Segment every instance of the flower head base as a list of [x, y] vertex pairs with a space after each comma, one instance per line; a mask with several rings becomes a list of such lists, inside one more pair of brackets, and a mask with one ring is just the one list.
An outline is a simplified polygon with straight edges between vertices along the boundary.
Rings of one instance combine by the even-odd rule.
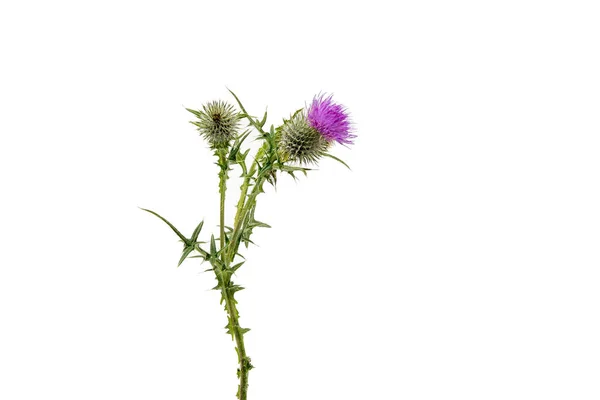
[[199, 121], [191, 121], [197, 128], [201, 135], [208, 141], [212, 148], [225, 148], [229, 146], [230, 141], [236, 137], [238, 132], [238, 125], [240, 118], [239, 114], [232, 105], [220, 100], [210, 102], [204, 105], [202, 110], [197, 110], [186, 109], [197, 117]]
[[319, 132], [327, 141], [336, 141], [341, 144], [352, 144], [352, 139], [356, 136], [351, 134], [351, 128], [349, 116], [344, 106], [337, 104], [332, 101], [332, 95], [326, 96], [322, 94], [313, 99], [312, 103], [308, 109], [307, 116], [309, 125]]
[[306, 117], [304, 109], [293, 114], [289, 120], [285, 120], [278, 133], [278, 146], [281, 157], [285, 161], [293, 161], [305, 164], [315, 163], [329, 147], [330, 142], [323, 137], [317, 130], [310, 126]]

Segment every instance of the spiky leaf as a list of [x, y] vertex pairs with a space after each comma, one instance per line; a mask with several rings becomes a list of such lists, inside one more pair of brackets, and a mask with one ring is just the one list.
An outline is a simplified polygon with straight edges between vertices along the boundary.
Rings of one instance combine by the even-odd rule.
[[342, 160], [337, 157], [334, 156], [328, 153], [323, 153], [322, 156], [327, 157], [328, 157], [335, 160], [339, 162], [345, 166], [350, 170], [352, 170], [351, 169], [347, 163], [346, 163]]
[[194, 230], [190, 239], [191, 242], [196, 243], [199, 235], [202, 229], [204, 222], [205, 221], [201, 221], [198, 226]]
[[157, 213], [148, 209], [145, 209], [140, 207], [140, 209], [150, 213], [156, 216], [166, 223], [177, 235], [187, 246], [189, 244], [189, 240], [178, 230], [176, 229], [174, 225], [164, 218]]
[[183, 251], [182, 254], [177, 266], [178, 268], [188, 256], [194, 249], [194, 247], [192, 246], [186, 246]]

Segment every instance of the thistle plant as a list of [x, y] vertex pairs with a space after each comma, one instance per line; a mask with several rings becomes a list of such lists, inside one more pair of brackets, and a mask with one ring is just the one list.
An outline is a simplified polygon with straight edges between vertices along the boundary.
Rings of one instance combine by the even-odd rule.
[[[307, 175], [309, 165], [314, 165], [323, 157], [329, 157], [347, 166], [343, 161], [329, 153], [335, 143], [346, 145], [352, 144], [354, 137], [348, 112], [343, 106], [334, 102], [332, 96], [319, 95], [306, 107], [296, 111], [278, 127], [265, 128], [267, 112], [260, 119], [249, 114], [235, 94], [230, 91], [239, 108], [220, 100], [206, 103], [200, 110], [187, 109], [195, 118], [192, 123], [207, 142], [217, 159], [220, 198], [218, 234], [212, 234], [208, 241], [199, 241], [204, 222], [199, 223], [189, 238], [184, 235], [172, 224], [154, 211], [143, 209], [164, 221], [179, 238], [183, 244], [183, 250], [177, 266], [188, 258], [198, 258], [210, 264], [208, 271], [213, 272], [217, 283], [213, 289], [221, 293], [221, 303], [227, 315], [226, 331], [235, 343], [238, 364], [237, 373], [239, 381], [237, 396], [239, 400], [247, 400], [249, 371], [254, 367], [244, 345], [244, 336], [250, 329], [241, 327], [235, 293], [245, 288], [233, 282], [234, 273], [245, 263], [240, 247], [248, 248], [254, 228], [270, 228], [269, 224], [256, 220], [255, 213], [258, 197], [262, 192], [265, 184], [276, 185], [278, 175], [285, 173], [296, 179], [296, 173]], [[240, 168], [242, 181], [233, 221], [229, 226], [225, 224], [225, 203], [229, 173], [234, 168]], [[242, 149], [252, 132], [262, 142], [255, 155], [249, 157], [250, 149]], [[247, 126], [241, 130], [242, 121], [247, 121]]]

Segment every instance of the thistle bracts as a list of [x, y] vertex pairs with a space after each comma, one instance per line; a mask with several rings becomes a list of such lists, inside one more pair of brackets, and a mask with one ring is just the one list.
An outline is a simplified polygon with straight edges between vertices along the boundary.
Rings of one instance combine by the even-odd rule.
[[300, 110], [292, 115], [289, 120], [285, 120], [283, 124], [278, 131], [278, 146], [281, 158], [285, 162], [289, 161], [304, 164], [314, 164], [328, 149], [330, 142], [309, 124], [304, 110]]
[[351, 134], [351, 126], [348, 113], [342, 105], [334, 103], [331, 96], [320, 95], [315, 97], [308, 109], [302, 109], [293, 114], [289, 120], [284, 120], [283, 125], [279, 128], [277, 137], [279, 150], [281, 157], [284, 161], [296, 162], [302, 164], [315, 164], [319, 158], [327, 154], [328, 150], [335, 141], [341, 144], [352, 144], [352, 140], [355, 136]]
[[240, 116], [233, 106], [223, 101], [219, 100], [206, 103], [201, 110], [186, 109], [196, 116], [198, 120], [189, 122], [195, 125], [200, 133], [209, 143], [212, 149], [218, 149], [227, 148], [232, 140], [237, 136]]

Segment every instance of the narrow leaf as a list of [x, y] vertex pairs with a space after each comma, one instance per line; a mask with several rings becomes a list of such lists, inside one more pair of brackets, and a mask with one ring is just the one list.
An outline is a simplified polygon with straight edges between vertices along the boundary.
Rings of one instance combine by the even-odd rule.
[[230, 285], [228, 288], [228, 292], [233, 294], [234, 293], [238, 291], [244, 290], [245, 288], [241, 286], [237, 285]]
[[187, 257], [194, 249], [194, 247], [192, 246], [188, 246], [184, 248], [182, 255], [177, 266], [178, 267], [180, 266]]
[[241, 262], [231, 267], [232, 271], [237, 271], [237, 269], [238, 269], [246, 262], [244, 261], [242, 262]]
[[188, 239], [182, 234], [168, 221], [164, 218], [155, 212], [147, 209], [141, 208], [140, 209], [150, 213], [156, 216], [165, 222], [177, 235], [187, 246], [189, 243]]
[[234, 92], [229, 89], [228, 90], [233, 96], [240, 107], [243, 113], [243, 117], [248, 117], [247, 111], [245, 109], [237, 96]]
[[271, 226], [267, 224], [260, 221], [255, 220], [248, 224], [249, 227], [258, 227], [271, 228]]
[[201, 221], [194, 231], [193, 232], [190, 241], [193, 243], [197, 242], [198, 237], [201, 230], [203, 226], [204, 221]]
[[266, 109], [263, 117], [263, 118], [259, 123], [260, 127], [262, 128], [266, 122], [267, 116], [267, 111]]
[[211, 256], [216, 256], [217, 252], [215, 240], [214, 233], [212, 236], [211, 234], [210, 251]]
[[342, 160], [328, 153], [322, 153], [322, 156], [328, 157], [333, 159], [339, 162], [345, 166], [350, 170], [352, 169]]

